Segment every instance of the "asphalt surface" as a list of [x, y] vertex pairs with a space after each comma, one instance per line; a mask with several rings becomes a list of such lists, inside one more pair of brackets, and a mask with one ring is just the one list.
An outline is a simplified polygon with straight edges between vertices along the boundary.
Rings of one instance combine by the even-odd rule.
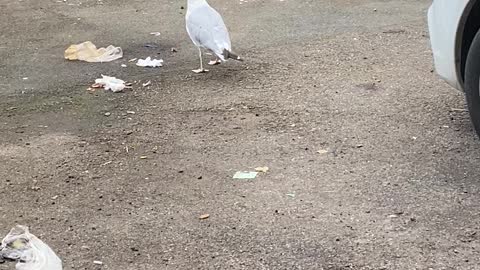
[[[210, 73], [197, 75], [189, 71], [198, 67], [197, 54], [184, 29], [185, 1], [68, 0], [64, 1], [0, 1], [0, 234], [4, 236], [15, 223], [28, 225], [33, 233], [50, 245], [62, 259], [66, 269], [479, 269], [480, 144], [471, 127], [462, 93], [455, 91], [434, 75], [426, 22], [427, 0], [349, 0], [280, 0], [209, 1], [222, 13], [231, 32], [233, 47], [246, 61], [228, 63], [210, 68]], [[108, 64], [64, 61], [62, 52], [71, 44], [88, 40], [100, 46], [114, 45], [124, 48], [124, 58]], [[86, 90], [101, 73], [133, 82], [133, 89], [118, 93]], [[137, 67], [127, 60], [148, 56], [164, 58], [165, 66], [154, 70]], [[231, 179], [236, 171], [250, 171], [259, 166], [269, 166], [269, 171], [252, 180]], [[0, 269], [13, 269], [13, 264], [1, 264]], [[92, 264], [95, 259], [103, 262], [102, 266]], [[159, 31], [159, 37], [148, 34]], [[150, 80], [150, 87], [141, 85]]]

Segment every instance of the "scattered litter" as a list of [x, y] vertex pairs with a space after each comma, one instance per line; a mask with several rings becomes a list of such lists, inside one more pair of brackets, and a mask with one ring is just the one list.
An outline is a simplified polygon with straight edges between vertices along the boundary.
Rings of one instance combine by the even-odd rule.
[[55, 200], [60, 196], [56, 195], [50, 198], [53, 200]]
[[141, 84], [144, 86], [142, 87], [146, 87], [150, 85], [151, 85], [151, 81], [148, 81], [148, 82]]
[[104, 163], [99, 166], [105, 166], [112, 163], [112, 161], [108, 161]]
[[253, 179], [257, 177], [258, 172], [253, 172], [239, 171], [234, 174], [233, 179]]
[[295, 194], [293, 193], [288, 193], [285, 195], [293, 198], [295, 197]]
[[135, 111], [126, 111], [127, 114], [135, 114]]
[[269, 167], [265, 167], [267, 166], [263, 167], [259, 167], [255, 168], [255, 171], [265, 173], [267, 173], [269, 169]]
[[93, 260], [93, 264], [98, 265], [103, 265], [103, 263], [104, 262], [100, 261], [95, 260], [94, 262]]
[[137, 60], [137, 58], [133, 58], [133, 59], [128, 60], [128, 62], [133, 62]]
[[146, 67], [160, 67], [164, 65], [162, 65], [163, 61], [162, 59], [151, 59], [151, 57], [147, 57], [146, 59], [138, 59], [138, 61], [136, 64], [137, 66]]
[[34, 235], [29, 233], [28, 227], [19, 225], [13, 227], [7, 236], [3, 239], [0, 248], [0, 258], [17, 262], [16, 267], [17, 270], [62, 270], [62, 262], [50, 247], [43, 242]]
[[465, 109], [455, 108], [451, 108], [451, 112], [466, 112], [469, 110]]
[[24, 80], [28, 80], [30, 78], [26, 77], [21, 78]]
[[100, 75], [103, 77], [100, 79], [96, 79], [94, 85], [92, 85], [93, 88], [97, 88], [102, 87], [106, 90], [110, 90], [113, 92], [118, 92], [122, 91], [125, 87], [125, 81], [118, 79], [117, 78], [103, 75]]
[[399, 29], [397, 30], [391, 30], [383, 31], [383, 33], [388, 34], [399, 34], [407, 32], [403, 29]]
[[144, 47], [149, 48], [158, 48], [158, 46], [153, 44], [145, 44]]
[[151, 32], [150, 35], [159, 36], [162, 34], [159, 32]]
[[112, 114], [109, 112], [104, 113], [105, 116], [110, 116]]
[[126, 68], [128, 66], [125, 64], [121, 64], [121, 67]]
[[66, 50], [64, 54], [65, 59], [72, 60], [79, 60], [89, 62], [109, 62], [123, 57], [123, 50], [119, 47], [115, 47], [111, 45], [106, 48], [101, 48], [97, 49], [97, 48], [91, 41], [87, 41], [79, 44], [72, 45], [68, 48]]
[[[140, 156], [140, 159], [147, 159], [147, 156]], [[128, 151], [127, 150], [127, 152], [128, 152]]]
[[323, 149], [319, 150], [316, 152], [319, 154], [326, 154], [330, 151]]
[[199, 215], [199, 219], [203, 220], [206, 219], [207, 219], [211, 216], [208, 214], [204, 214], [200, 216]]
[[176, 53], [178, 50], [176, 48], [172, 47], [171, 50], [171, 52]]

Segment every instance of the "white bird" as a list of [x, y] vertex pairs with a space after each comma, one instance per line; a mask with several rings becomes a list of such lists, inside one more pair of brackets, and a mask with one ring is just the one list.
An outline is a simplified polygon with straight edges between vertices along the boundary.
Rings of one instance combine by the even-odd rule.
[[198, 74], [209, 71], [203, 68], [202, 49], [205, 49], [213, 53], [217, 58], [207, 64], [211, 65], [219, 64], [223, 61], [227, 61], [229, 58], [234, 60], [243, 61], [240, 57], [233, 53], [231, 49], [231, 43], [228, 30], [220, 14], [208, 4], [206, 0], [188, 0], [186, 19], [186, 29], [193, 43], [198, 47], [200, 59], [200, 69], [194, 70], [192, 71]]

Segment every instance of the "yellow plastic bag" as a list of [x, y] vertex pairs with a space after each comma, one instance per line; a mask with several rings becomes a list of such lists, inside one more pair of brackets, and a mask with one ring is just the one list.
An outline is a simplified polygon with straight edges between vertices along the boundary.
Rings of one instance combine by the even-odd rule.
[[106, 48], [97, 48], [92, 42], [88, 41], [78, 44], [74, 44], [67, 48], [64, 54], [65, 59], [70, 60], [77, 60], [89, 62], [109, 62], [123, 57], [123, 50], [119, 47], [115, 47], [111, 45]]

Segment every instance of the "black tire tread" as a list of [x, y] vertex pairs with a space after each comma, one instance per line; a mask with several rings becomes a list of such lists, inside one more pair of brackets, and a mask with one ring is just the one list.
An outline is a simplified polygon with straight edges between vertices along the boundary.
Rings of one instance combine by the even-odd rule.
[[480, 136], [480, 81], [480, 30], [474, 38], [468, 53], [465, 70], [465, 82], [464, 87], [466, 99], [472, 123], [478, 135]]

